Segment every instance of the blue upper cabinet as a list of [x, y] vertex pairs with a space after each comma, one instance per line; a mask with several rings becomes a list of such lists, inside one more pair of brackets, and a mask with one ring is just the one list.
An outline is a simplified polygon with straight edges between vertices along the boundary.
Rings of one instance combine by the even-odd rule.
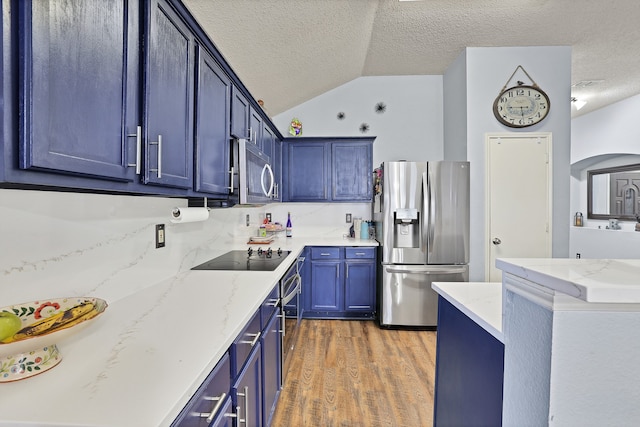
[[286, 140], [286, 162], [284, 168], [284, 180], [286, 188], [286, 194], [285, 201], [314, 202], [366, 202], [372, 200], [372, 160], [373, 138], [290, 138]]
[[330, 155], [330, 146], [324, 143], [312, 142], [308, 142], [298, 140], [287, 143], [287, 155], [286, 168], [287, 172], [286, 187], [287, 194], [286, 201], [310, 201], [321, 202], [328, 201], [327, 183], [330, 181], [329, 169]]
[[231, 116], [231, 135], [236, 138], [249, 140], [251, 137], [249, 130], [249, 115], [250, 105], [248, 100], [236, 86], [232, 86]]
[[21, 115], [19, 153], [19, 167], [23, 169], [36, 169], [125, 181], [134, 181], [137, 167], [128, 165], [136, 161], [136, 131], [138, 123], [138, 66], [139, 6], [137, 1], [117, 0], [105, 0], [97, 2], [67, 2], [39, 0], [17, 2], [19, 22], [20, 111]]
[[231, 82], [219, 65], [202, 46], [198, 46], [197, 52], [198, 56], [196, 98], [195, 162], [196, 166], [195, 191], [228, 195], [230, 184], [229, 166], [230, 138], [229, 126], [230, 118], [230, 104]]
[[372, 146], [370, 142], [333, 142], [332, 147], [332, 199], [335, 201], [372, 201]]
[[145, 143], [145, 165], [144, 182], [182, 188], [191, 188], [193, 184], [193, 107], [194, 88], [193, 81], [194, 72], [195, 40], [189, 28], [171, 6], [163, 0], [150, 0], [147, 23], [147, 40], [145, 54], [144, 105]]

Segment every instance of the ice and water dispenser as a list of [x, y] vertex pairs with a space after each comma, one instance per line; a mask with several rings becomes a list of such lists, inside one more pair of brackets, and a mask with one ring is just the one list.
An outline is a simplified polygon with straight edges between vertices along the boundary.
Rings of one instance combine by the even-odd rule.
[[393, 248], [420, 248], [420, 212], [414, 208], [404, 208], [402, 209], [397, 209], [394, 213], [394, 241]]

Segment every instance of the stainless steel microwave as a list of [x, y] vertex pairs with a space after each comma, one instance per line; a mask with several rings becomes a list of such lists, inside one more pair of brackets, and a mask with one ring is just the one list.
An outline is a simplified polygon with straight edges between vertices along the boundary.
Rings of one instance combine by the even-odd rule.
[[234, 176], [233, 194], [236, 194], [239, 204], [262, 204], [271, 202], [274, 197], [275, 185], [275, 178], [271, 164], [270, 157], [263, 153], [257, 145], [245, 139], [235, 139], [233, 142], [233, 162], [234, 168], [237, 172], [237, 176]]

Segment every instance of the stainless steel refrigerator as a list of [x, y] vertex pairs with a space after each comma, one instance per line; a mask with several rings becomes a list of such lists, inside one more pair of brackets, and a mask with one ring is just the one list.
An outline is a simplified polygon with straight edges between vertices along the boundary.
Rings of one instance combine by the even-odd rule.
[[459, 282], [468, 281], [470, 211], [469, 206], [469, 162], [436, 161], [432, 162], [384, 162], [375, 173], [376, 186], [373, 207], [373, 218], [377, 240], [381, 246], [380, 265], [378, 269], [378, 312], [380, 327], [417, 327], [433, 330], [437, 325], [437, 293], [431, 289], [431, 282]]

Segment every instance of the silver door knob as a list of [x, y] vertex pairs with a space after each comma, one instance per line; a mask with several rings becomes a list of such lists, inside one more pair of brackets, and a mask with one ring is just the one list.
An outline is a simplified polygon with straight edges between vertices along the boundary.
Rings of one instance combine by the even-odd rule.
[[494, 245], [498, 245], [501, 244], [501, 240], [498, 238], [494, 238], [492, 241], [492, 242]]

